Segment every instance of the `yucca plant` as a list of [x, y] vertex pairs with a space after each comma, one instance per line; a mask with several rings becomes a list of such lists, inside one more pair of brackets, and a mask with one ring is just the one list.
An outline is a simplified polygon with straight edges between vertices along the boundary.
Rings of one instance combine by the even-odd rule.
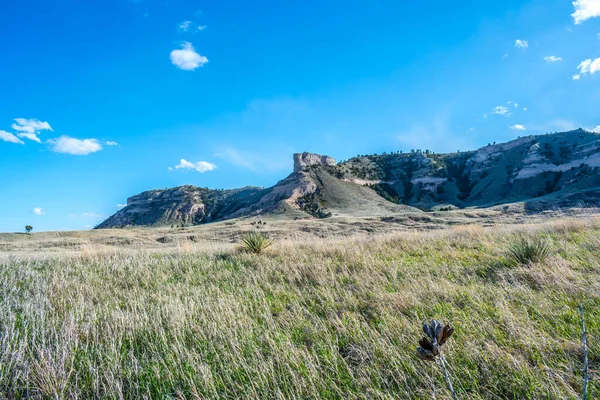
[[525, 264], [543, 262], [549, 257], [551, 250], [549, 243], [541, 237], [521, 237], [508, 246], [508, 256], [515, 264]]
[[241, 243], [243, 249], [249, 252], [256, 254], [260, 254], [266, 249], [274, 243], [273, 239], [269, 238], [260, 232], [258, 231], [252, 231], [245, 234], [242, 239]]
[[430, 322], [424, 322], [422, 329], [427, 336], [418, 341], [420, 346], [417, 349], [417, 356], [422, 360], [435, 362], [439, 361], [439, 365], [441, 368], [449, 390], [451, 392], [453, 400], [457, 400], [456, 394], [453, 387], [448, 371], [446, 367], [446, 363], [442, 353], [442, 347], [452, 335], [454, 333], [454, 329], [447, 323], [444, 327], [441, 322], [437, 320], [433, 320]]

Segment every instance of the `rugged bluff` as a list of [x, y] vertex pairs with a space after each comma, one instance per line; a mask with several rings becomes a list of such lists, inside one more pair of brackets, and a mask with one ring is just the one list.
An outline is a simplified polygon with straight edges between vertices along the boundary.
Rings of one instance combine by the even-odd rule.
[[506, 143], [489, 145], [477, 150], [450, 154], [437, 154], [427, 151], [417, 151], [406, 154], [397, 153], [358, 157], [341, 164], [337, 172], [338, 177], [361, 184], [368, 184], [389, 200], [428, 209], [448, 205], [460, 207], [483, 207], [498, 204], [517, 202], [536, 203], [535, 199], [546, 201], [558, 206], [568, 206], [593, 201], [600, 188], [600, 134], [579, 130], [560, 133], [523, 137]]
[[316, 154], [305, 152], [303, 153], [297, 153], [293, 155], [294, 165], [294, 172], [298, 172], [309, 167], [316, 166], [328, 167], [329, 166], [336, 166], [336, 160], [328, 156], [323, 156]]
[[188, 185], [170, 189], [158, 190], [150, 190], [129, 198], [125, 207], [99, 225], [98, 228], [117, 228], [131, 226], [157, 226], [180, 225], [194, 225], [223, 219], [246, 205], [246, 202], [263, 189], [256, 187], [249, 187], [231, 190], [215, 190]]
[[331, 157], [308, 153], [294, 154], [294, 172], [273, 186], [265, 189], [252, 187], [230, 190], [214, 190], [189, 186], [144, 192], [129, 199], [127, 206], [101, 224], [99, 228], [153, 225], [191, 225], [265, 213], [277, 213], [291, 217], [314, 217], [323, 218], [342, 215], [384, 217], [407, 213], [419, 213], [423, 210], [446, 210], [458, 207], [482, 207], [510, 203], [524, 203], [526, 209], [533, 212], [546, 208], [600, 205], [600, 134], [578, 130], [554, 134], [523, 137], [507, 143], [490, 145], [477, 150], [445, 154], [436, 154], [427, 150], [356, 157], [339, 164]]

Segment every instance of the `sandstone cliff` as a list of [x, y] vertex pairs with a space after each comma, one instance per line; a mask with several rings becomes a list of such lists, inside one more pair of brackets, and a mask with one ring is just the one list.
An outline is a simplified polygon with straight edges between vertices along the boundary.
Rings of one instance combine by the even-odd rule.
[[335, 166], [337, 161], [333, 158], [327, 156], [323, 156], [316, 154], [305, 152], [303, 153], [297, 153], [293, 155], [294, 165], [294, 172], [298, 172], [309, 167], [316, 166], [324, 166], [322, 167]]
[[277, 213], [291, 217], [314, 217], [323, 218], [347, 215], [385, 217], [422, 210], [445, 210], [458, 207], [484, 207], [508, 203], [522, 202], [528, 211], [534, 212], [544, 208], [600, 205], [600, 134], [577, 130], [563, 133], [523, 137], [507, 143], [490, 145], [474, 151], [445, 154], [435, 154], [427, 150], [356, 157], [338, 165], [332, 157], [309, 153], [294, 154], [294, 172], [272, 187], [264, 189], [254, 187], [232, 190], [214, 190], [189, 186], [163, 190], [152, 190], [129, 198], [127, 206], [101, 224], [99, 228], [153, 225], [191, 225], [258, 214]]

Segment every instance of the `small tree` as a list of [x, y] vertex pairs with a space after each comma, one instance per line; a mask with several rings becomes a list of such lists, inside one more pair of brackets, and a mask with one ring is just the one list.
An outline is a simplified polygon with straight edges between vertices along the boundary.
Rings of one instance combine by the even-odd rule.
[[30, 225], [26, 225], [25, 229], [28, 234], [33, 230], [33, 227]]

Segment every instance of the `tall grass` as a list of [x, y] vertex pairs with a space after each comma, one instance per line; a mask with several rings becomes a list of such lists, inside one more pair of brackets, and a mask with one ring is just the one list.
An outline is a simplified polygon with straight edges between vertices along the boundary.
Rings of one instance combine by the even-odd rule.
[[[160, 252], [139, 250], [106, 254], [88, 251], [83, 255], [73, 256], [33, 253], [28, 256], [0, 257], [0, 398], [216, 398], [445, 399], [444, 377], [436, 365], [426, 365], [414, 355], [414, 339], [420, 335], [420, 320], [435, 318], [451, 321], [456, 330], [446, 350], [449, 374], [459, 399], [575, 399], [581, 391], [582, 342], [577, 304], [585, 305], [591, 371], [599, 369], [599, 345], [592, 335], [600, 330], [600, 268], [597, 257], [600, 246], [600, 231], [595, 228], [555, 232], [548, 229], [546, 236], [558, 253], [544, 262], [504, 269], [503, 256], [515, 233], [485, 230], [474, 236], [464, 232], [404, 234], [308, 243], [278, 242], [264, 255], [225, 251], [164, 250]], [[600, 398], [600, 384], [590, 376], [588, 398]]]
[[508, 246], [508, 256], [515, 264], [525, 264], [543, 262], [551, 255], [551, 249], [548, 241], [539, 236], [521, 236]]

